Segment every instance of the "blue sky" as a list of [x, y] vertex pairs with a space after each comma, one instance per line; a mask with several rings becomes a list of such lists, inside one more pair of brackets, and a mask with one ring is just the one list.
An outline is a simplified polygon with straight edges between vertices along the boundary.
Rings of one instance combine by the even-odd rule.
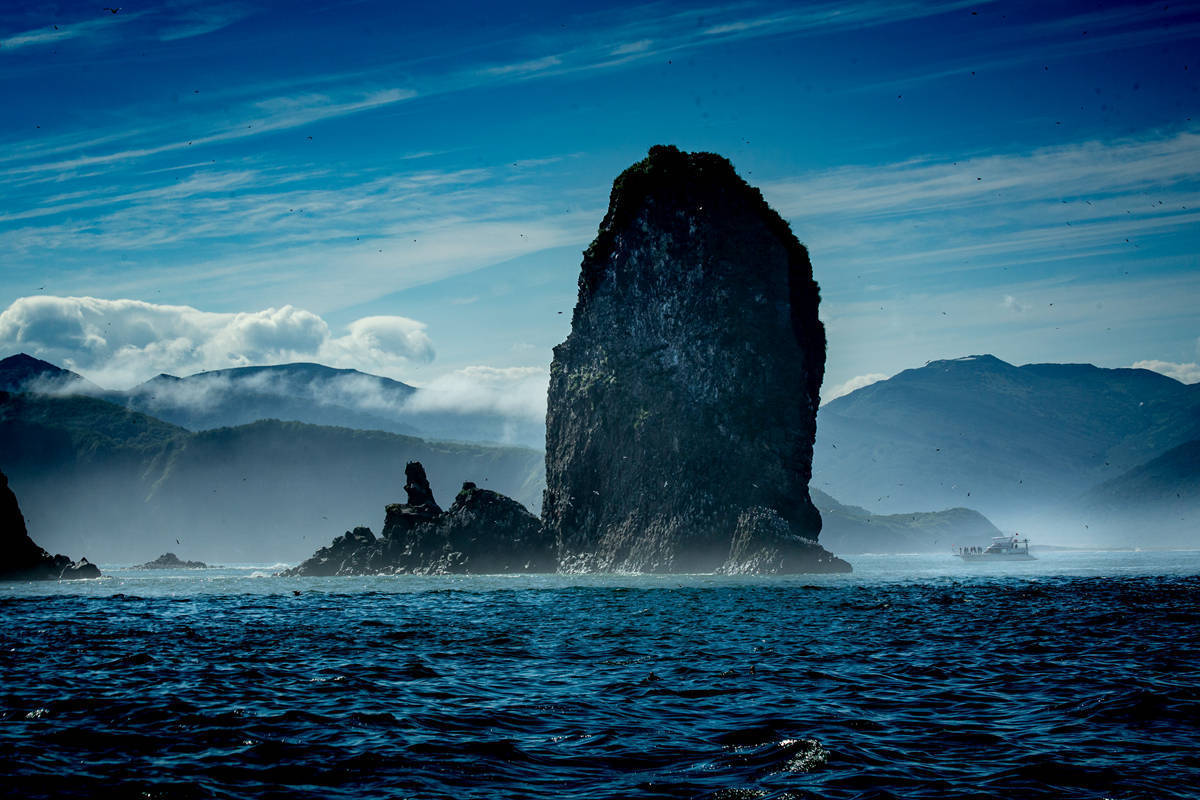
[[115, 13], [93, 5], [5, 4], [0, 26], [0, 351], [28, 351], [118, 388], [166, 371], [178, 374], [249, 363], [316, 360], [406, 380], [527, 397], [530, 416], [538, 416], [550, 349], [567, 334], [581, 255], [604, 213], [612, 178], [657, 142], [722, 153], [785, 216], [811, 252], [830, 338], [825, 396], [936, 359], [989, 351], [1013, 363], [1061, 361], [1150, 366], [1190, 382], [1200, 381], [1200, 92], [1200, 5], [1193, 3], [898, 2], [682, 4], [424, 4], [336, 2], [312, 5], [184, 1], [123, 6]]

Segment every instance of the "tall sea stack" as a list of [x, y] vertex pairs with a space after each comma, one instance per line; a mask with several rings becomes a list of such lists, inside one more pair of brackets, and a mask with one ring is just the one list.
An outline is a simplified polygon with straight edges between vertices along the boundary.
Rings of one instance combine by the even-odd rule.
[[851, 568], [815, 543], [822, 523], [808, 493], [819, 390], [824, 373], [825, 333], [818, 316], [819, 292], [806, 251], [785, 222], [720, 156], [658, 146], [614, 181], [608, 212], [583, 260], [571, 333], [554, 351], [548, 399], [544, 523], [557, 542], [561, 570], [672, 572], [846, 572]]

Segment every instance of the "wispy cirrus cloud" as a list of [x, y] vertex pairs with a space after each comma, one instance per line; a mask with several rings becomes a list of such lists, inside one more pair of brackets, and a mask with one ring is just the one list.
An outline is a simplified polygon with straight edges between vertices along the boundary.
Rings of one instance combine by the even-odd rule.
[[0, 223], [12, 222], [62, 214], [106, 206], [153, 203], [227, 191], [246, 186], [257, 175], [253, 172], [244, 170], [229, 172], [196, 172], [183, 181], [168, 185], [128, 192], [81, 190], [47, 197], [39, 205], [16, 212], [0, 213]]
[[[483, 63], [465, 69], [442, 72], [421, 70], [414, 75], [414, 88], [365, 90], [363, 84], [384, 81], [409, 64], [397, 62], [357, 71], [326, 75], [304, 75], [276, 82], [276, 91], [299, 86], [328, 85], [323, 108], [295, 109], [294, 119], [266, 120], [249, 113], [257, 104], [240, 88], [234, 92], [246, 101], [245, 125], [224, 129], [211, 123], [207, 131], [178, 132], [157, 122], [81, 140], [69, 139], [25, 151], [17, 142], [0, 159], [30, 161], [20, 171], [33, 172], [83, 169], [170, 153], [187, 146], [198, 147], [284, 130], [303, 124], [379, 108], [420, 95], [429, 97], [510, 82], [548, 79], [608, 69], [628, 68], [655, 57], [726, 43], [763, 37], [820, 35], [921, 20], [989, 5], [961, 0], [888, 3], [868, 0], [854, 3], [813, 3], [798, 8], [749, 3], [723, 7], [674, 8], [660, 4], [581, 15], [561, 33], [527, 38], [516, 37], [493, 46], [525, 55], [510, 61]], [[1070, 46], [1104, 50], [1106, 36], [1141, 36], [1130, 44], [1158, 41], [1152, 37], [1181, 36], [1185, 19], [1173, 26], [1162, 25], [1157, 17], [1141, 12], [1102, 13], [1101, 18], [1066, 18], [1027, 27], [1032, 33], [1047, 36], [1057, 30], [1091, 23], [1095, 28], [1093, 36]], [[251, 13], [246, 5], [226, 4], [191, 4], [155, 11], [156, 36], [170, 38], [197, 35], [237, 22]], [[109, 20], [102, 18], [66, 26], [67, 35], [78, 35], [138, 16], [123, 12]], [[97, 155], [81, 153], [73, 158], [46, 160], [49, 155], [94, 149], [116, 139], [146, 142]], [[1013, 42], [997, 64], [1016, 58], [1034, 58], [1022, 37]], [[960, 73], [966, 66], [957, 63], [938, 70], [892, 80], [907, 81]], [[17, 35], [20, 42], [35, 43], [61, 31], [30, 31]], [[1120, 26], [1125, 22], [1139, 25], [1131, 31]], [[847, 90], [865, 91], [867, 83]]]
[[36, 161], [37, 151], [27, 153], [24, 159], [33, 162], [0, 170], [0, 176], [17, 176], [30, 173], [61, 172], [117, 163], [122, 163], [205, 145], [222, 143], [285, 130], [375, 109], [408, 100], [416, 96], [416, 91], [399, 88], [388, 88], [346, 96], [332, 96], [320, 94], [307, 94], [297, 97], [264, 98], [243, 111], [245, 124], [211, 131], [190, 139], [178, 139], [163, 143], [53, 161]]
[[1200, 173], [1193, 156], [1200, 145], [1200, 133], [1183, 131], [1165, 136], [1155, 133], [1141, 137], [1101, 141], [1094, 140], [1032, 150], [1026, 153], [964, 154], [959, 161], [946, 158], [916, 158], [893, 164], [838, 167], [800, 180], [770, 182], [766, 188], [791, 214], [811, 204], [826, 210], [884, 216], [995, 204], [999, 194], [1003, 202], [1017, 203], [1040, 198], [1052, 199], [1137, 192], [1152, 187], [1162, 188], [1196, 180]]
[[853, 93], [865, 93], [914, 86], [943, 79], [996, 73], [1031, 64], [1050, 65], [1097, 53], [1119, 53], [1133, 48], [1184, 42], [1200, 38], [1200, 24], [1192, 10], [1181, 4], [1142, 4], [1135, 6], [1124, 6], [1003, 26], [983, 25], [970, 37], [977, 47], [968, 55], [923, 62], [918, 66], [893, 72], [883, 79], [863, 81], [844, 90]]
[[61, 43], [69, 40], [107, 36], [120, 26], [125, 26], [143, 16], [144, 11], [118, 15], [108, 14], [77, 22], [56, 24], [52, 24], [8, 35], [0, 39], [0, 57], [9, 52], [31, 47]]
[[1027, 23], [1022, 28], [1022, 36], [1057, 36], [1065, 33], [1081, 40], [1107, 32], [1127, 32], [1143, 27], [1153, 27], [1169, 31], [1181, 24], [1193, 22], [1194, 9], [1185, 4], [1168, 4], [1113, 4], [1107, 7], [1100, 5], [1096, 9]]
[[60, 21], [4, 36], [0, 40], [0, 57], [7, 51], [16, 51], [31, 47], [60, 44], [73, 40], [89, 40], [95, 44], [110, 43], [118, 33], [125, 39], [146, 39], [164, 41], [176, 41], [218, 31], [252, 15], [255, 11], [250, 5], [233, 2], [207, 2], [186, 0], [137, 9], [118, 7], [104, 8], [96, 7], [90, 18], [74, 21], [66, 20], [62, 11], [48, 15]]
[[[196, 301], [223, 295], [285, 297], [319, 311], [369, 301], [379, 296], [552, 247], [581, 244], [591, 236], [602, 208], [583, 206], [567, 213], [562, 207], [571, 196], [545, 194], [546, 170], [570, 171], [569, 158], [550, 157], [530, 162], [461, 169], [413, 168], [397, 173], [394, 168], [334, 173], [318, 165], [303, 169], [248, 165], [240, 169], [198, 168], [183, 176], [151, 172], [140, 187], [97, 185], [47, 196], [36, 205], [0, 217], [0, 245], [15, 263], [88, 263], [89, 273], [76, 274], [77, 291], [145, 296], [167, 283]], [[53, 277], [28, 286], [32, 290]]]
[[483, 68], [480, 73], [490, 76], [505, 76], [526, 75], [543, 71], [562, 64], [562, 60], [557, 56], [552, 55], [526, 61]]
[[902, 264], [918, 267], [918, 275], [1109, 255], [1135, 255], [1147, 238], [1190, 233], [1200, 221], [1200, 171], [1194, 157], [1200, 134], [1185, 131], [1109, 141], [1086, 141], [1025, 152], [908, 159], [899, 163], [839, 167], [764, 184], [764, 193], [811, 246], [839, 262], [856, 262], [856, 274], [875, 274]]
[[212, 2], [199, 5], [194, 7], [181, 9], [178, 15], [157, 32], [157, 38], [162, 41], [176, 41], [215, 32], [249, 17], [254, 13], [254, 9], [241, 3], [220, 3]]
[[776, 27], [787, 24], [795, 19], [795, 15], [781, 15], [779, 16], [739, 20], [709, 27], [701, 32], [706, 36], [720, 36], [730, 34], [742, 34], [766, 26]]
[[[580, 14], [570, 29], [588, 32], [584, 34], [565, 34], [539, 46], [554, 48], [552, 53], [476, 70], [475, 75], [487, 80], [524, 80], [555, 77], [631, 66], [650, 58], [755, 38], [819, 35], [876, 27], [943, 15], [960, 9], [981, 7], [991, 1], [937, 0], [886, 3], [869, 0], [853, 3], [817, 3], [784, 9], [757, 3], [735, 4], [727, 7], [701, 6], [681, 10], [654, 3], [633, 11]], [[528, 52], [532, 45], [513, 42], [515, 48]], [[456, 88], [465, 88], [472, 83], [459, 80]], [[613, 41], [624, 43], [613, 47]]]
[[[190, 119], [186, 129], [162, 119], [143, 120], [125, 130], [71, 134], [34, 145], [8, 142], [0, 162], [16, 163], [0, 174], [9, 179], [106, 167], [290, 129], [307, 124], [377, 109], [420, 96], [429, 97], [512, 82], [546, 79], [636, 65], [646, 59], [730, 41], [769, 36], [796, 36], [883, 25], [940, 15], [969, 5], [956, 0], [949, 2], [818, 4], [788, 11], [764, 11], [756, 4], [678, 10], [656, 5], [580, 16], [564, 33], [527, 39], [517, 37], [494, 46], [527, 54], [520, 58], [443, 72], [419, 70], [410, 87], [370, 88], [364, 86], [389, 82], [398, 70], [408, 69], [403, 61], [367, 69], [323, 75], [302, 75], [258, 87], [239, 87], [207, 97], [222, 102], [208, 121], [203, 105]], [[210, 32], [244, 19], [251, 11], [244, 5], [229, 3], [214, 6], [190, 4], [147, 12], [154, 19], [154, 37], [172, 39]], [[115, 23], [102, 18], [81, 23], [79, 35]], [[285, 93], [291, 88], [325, 86], [325, 92], [300, 91]], [[129, 21], [138, 16], [123, 12], [111, 19]], [[28, 32], [31, 44], [46, 32]], [[238, 125], [223, 124], [230, 117], [242, 119]], [[232, 115], [223, 104], [236, 101]], [[125, 147], [110, 148], [116, 142], [127, 142]], [[255, 91], [275, 94], [254, 96]]]
[[637, 41], [624, 43], [612, 49], [609, 54], [615, 56], [627, 55], [639, 53], [649, 50], [654, 43], [654, 39], [642, 39]]

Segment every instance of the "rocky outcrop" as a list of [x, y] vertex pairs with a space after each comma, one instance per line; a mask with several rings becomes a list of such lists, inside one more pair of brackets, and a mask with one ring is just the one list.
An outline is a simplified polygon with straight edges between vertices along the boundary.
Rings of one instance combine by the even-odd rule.
[[28, 534], [25, 521], [14, 493], [9, 489], [7, 477], [0, 471], [0, 580], [48, 580], [93, 578], [101, 576], [100, 570], [85, 558], [75, 563], [69, 557], [59, 554], [52, 556], [34, 542]]
[[296, 567], [281, 573], [284, 577], [296, 577], [300, 576], [321, 577], [340, 575], [358, 575], [383, 573], [393, 571], [384, 569], [378, 540], [370, 528], [359, 526], [334, 539], [330, 545], [321, 548], [311, 557]]
[[200, 561], [181, 560], [176, 554], [169, 552], [160, 556], [154, 560], [134, 567], [137, 569], [207, 569], [208, 565]]
[[728, 574], [777, 574], [815, 572], [848, 572], [848, 565], [823, 548], [813, 540], [797, 536], [790, 525], [775, 510], [759, 506], [745, 510], [738, 517], [726, 562], [716, 571]]
[[434, 499], [422, 464], [411, 461], [406, 468], [407, 503], [388, 505], [382, 535], [377, 538], [369, 528], [361, 527], [348, 531], [295, 568], [281, 574], [288, 576], [316, 576], [382, 574], [419, 574], [552, 572], [555, 568], [553, 541], [544, 533], [540, 521], [517, 502], [494, 491], [482, 489], [466, 481], [448, 511], [443, 512]]
[[851, 568], [816, 544], [822, 521], [808, 494], [818, 395], [824, 372], [825, 333], [817, 314], [819, 295], [807, 253], [781, 217], [720, 156], [659, 146], [614, 181], [609, 209], [583, 261], [570, 336], [554, 350], [548, 402], [544, 523], [558, 546], [562, 570], [678, 572], [831, 572]]
[[412, 572], [454, 573], [461, 572], [490, 574], [507, 573], [553, 572], [556, 566], [553, 542], [544, 532], [540, 521], [519, 503], [499, 493], [477, 487], [473, 482], [465, 482], [448, 511], [432, 522], [412, 528], [396, 524], [396, 520], [405, 518], [396, 506], [389, 506], [383, 533], [386, 554], [400, 568]]

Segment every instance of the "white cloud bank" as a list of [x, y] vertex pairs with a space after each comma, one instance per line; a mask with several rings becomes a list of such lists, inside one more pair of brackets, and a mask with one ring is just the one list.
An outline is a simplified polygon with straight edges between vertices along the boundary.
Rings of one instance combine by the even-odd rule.
[[887, 374], [875, 373], [856, 376], [836, 385], [823, 387], [821, 394], [821, 406], [837, 398], [848, 394], [858, 389], [889, 378]]
[[1154, 371], [1175, 379], [1186, 384], [1200, 383], [1200, 363], [1177, 363], [1158, 360], [1142, 360], [1134, 363], [1130, 366], [1135, 369], [1144, 369]]
[[40, 296], [19, 298], [0, 314], [0, 353], [24, 352], [81, 373], [106, 388], [125, 388], [162, 372], [179, 374], [241, 366], [313, 360], [329, 365], [383, 374], [414, 363], [429, 363], [434, 357], [434, 350], [423, 323], [402, 316], [371, 316], [354, 321], [337, 337], [320, 315], [288, 305], [245, 313], [209, 313], [189, 306], [162, 305], [127, 299], [110, 300], [91, 297]]
[[407, 408], [414, 412], [451, 411], [461, 413], [483, 413], [540, 422], [545, 420], [549, 377], [548, 369], [544, 367], [516, 367], [500, 368], [485, 366], [470, 366], [434, 380], [408, 401]]

